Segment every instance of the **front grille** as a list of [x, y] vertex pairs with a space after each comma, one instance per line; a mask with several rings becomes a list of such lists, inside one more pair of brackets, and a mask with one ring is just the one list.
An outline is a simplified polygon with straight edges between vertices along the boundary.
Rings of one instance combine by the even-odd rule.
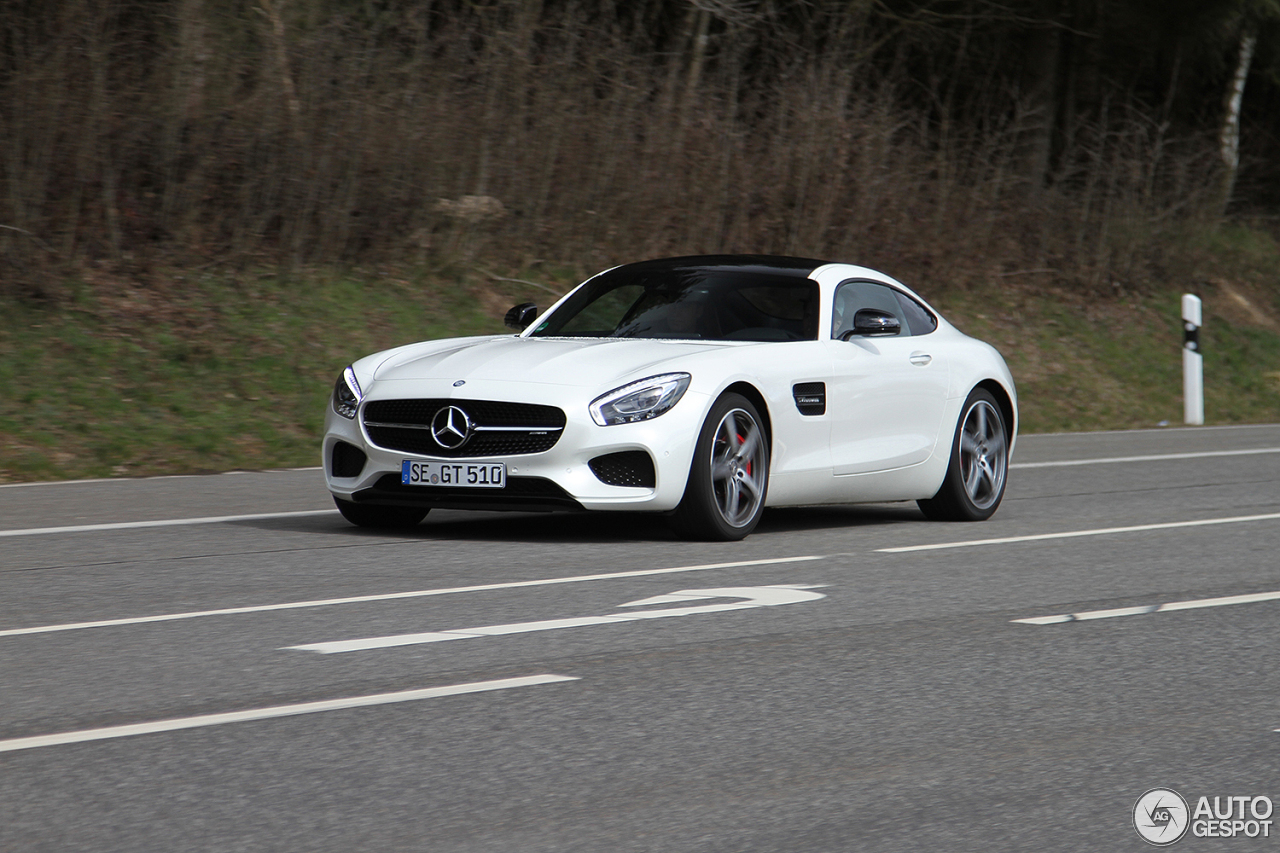
[[[520, 455], [544, 452], [556, 444], [566, 423], [565, 412], [555, 407], [535, 404], [449, 399], [403, 399], [371, 401], [365, 406], [363, 418], [370, 440], [382, 448], [416, 454], [450, 458]], [[433, 419], [445, 406], [454, 406], [464, 411], [473, 426], [469, 438], [458, 447], [448, 448], [437, 442], [430, 431]]]
[[609, 485], [633, 487], [652, 488], [656, 485], [656, 474], [652, 459], [647, 452], [637, 450], [612, 453], [596, 457], [590, 460], [589, 467], [599, 480]]
[[464, 446], [454, 449], [443, 448], [433, 439], [429, 430], [405, 428], [367, 426], [369, 436], [373, 443], [385, 449], [415, 454], [451, 458], [499, 456], [539, 453], [552, 448], [559, 438], [560, 432], [536, 434], [500, 432], [488, 433], [476, 433]]

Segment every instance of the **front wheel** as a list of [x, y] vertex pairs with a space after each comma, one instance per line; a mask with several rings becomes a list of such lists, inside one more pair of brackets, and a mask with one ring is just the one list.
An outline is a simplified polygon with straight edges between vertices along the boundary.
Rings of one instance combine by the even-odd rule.
[[953, 442], [948, 470], [942, 486], [934, 498], [918, 501], [918, 505], [927, 517], [934, 520], [979, 521], [989, 519], [1001, 503], [1005, 489], [1009, 450], [1008, 429], [995, 399], [986, 389], [976, 388], [965, 402]]
[[717, 541], [734, 541], [744, 539], [757, 525], [767, 496], [770, 456], [769, 441], [759, 413], [749, 399], [730, 393], [721, 397], [713, 406], [704, 423], [696, 445], [684, 496], [673, 517], [676, 529], [689, 538]]
[[378, 529], [401, 529], [414, 527], [423, 520], [428, 513], [429, 508], [422, 508], [399, 506], [383, 506], [351, 502], [334, 497], [335, 506], [346, 520], [357, 526]]

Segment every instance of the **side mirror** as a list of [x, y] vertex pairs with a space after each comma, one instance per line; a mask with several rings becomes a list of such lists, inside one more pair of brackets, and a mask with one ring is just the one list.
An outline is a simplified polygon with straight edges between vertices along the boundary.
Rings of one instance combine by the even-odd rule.
[[527, 302], [512, 307], [506, 314], [504, 320], [505, 326], [518, 331], [522, 331], [532, 324], [538, 314], [538, 308], [536, 304], [531, 302]]
[[855, 336], [894, 336], [901, 333], [901, 324], [898, 318], [892, 314], [874, 308], [865, 308], [857, 311], [854, 317], [853, 327], [844, 333], [840, 338], [846, 341]]

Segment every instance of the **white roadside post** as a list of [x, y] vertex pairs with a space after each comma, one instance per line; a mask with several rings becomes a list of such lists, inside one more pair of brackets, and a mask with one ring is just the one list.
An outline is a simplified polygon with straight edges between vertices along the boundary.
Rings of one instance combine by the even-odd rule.
[[1189, 425], [1202, 425], [1204, 421], [1203, 376], [1203, 358], [1200, 350], [1199, 331], [1202, 325], [1202, 303], [1200, 298], [1191, 294], [1184, 294], [1182, 298], [1182, 314], [1184, 334], [1183, 345], [1184, 411], [1184, 422]]

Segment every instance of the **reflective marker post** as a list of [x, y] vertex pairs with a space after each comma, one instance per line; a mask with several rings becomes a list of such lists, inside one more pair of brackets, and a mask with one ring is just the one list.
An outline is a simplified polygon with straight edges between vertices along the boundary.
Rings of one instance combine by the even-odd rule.
[[1182, 314], [1184, 334], [1183, 345], [1184, 411], [1184, 423], [1191, 425], [1202, 425], [1204, 421], [1203, 380], [1203, 359], [1200, 348], [1199, 333], [1202, 323], [1202, 303], [1200, 298], [1191, 294], [1184, 294], [1182, 298]]

